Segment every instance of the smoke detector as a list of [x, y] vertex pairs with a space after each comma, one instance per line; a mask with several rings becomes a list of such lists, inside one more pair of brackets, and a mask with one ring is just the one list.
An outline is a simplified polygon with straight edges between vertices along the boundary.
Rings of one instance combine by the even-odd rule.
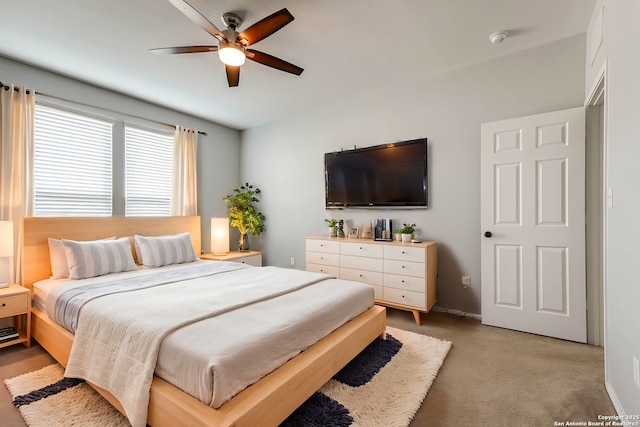
[[492, 44], [498, 44], [505, 40], [509, 34], [505, 31], [499, 31], [493, 33], [489, 36], [489, 40], [490, 40]]

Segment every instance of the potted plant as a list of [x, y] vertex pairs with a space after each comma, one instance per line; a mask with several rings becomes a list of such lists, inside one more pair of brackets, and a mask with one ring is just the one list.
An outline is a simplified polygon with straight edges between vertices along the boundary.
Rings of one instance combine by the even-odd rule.
[[415, 231], [416, 227], [416, 224], [403, 224], [403, 228], [399, 229], [402, 236], [401, 240], [404, 242], [409, 242], [413, 239], [413, 235]]
[[394, 235], [396, 241], [401, 241], [402, 236], [401, 229], [397, 229], [393, 231]]
[[332, 237], [336, 237], [337, 235], [337, 228], [338, 220], [336, 219], [325, 219], [329, 228], [329, 236]]
[[234, 190], [234, 193], [226, 196], [223, 200], [228, 204], [229, 217], [231, 226], [237, 228], [240, 234], [238, 247], [240, 251], [249, 251], [249, 245], [247, 233], [254, 235], [258, 235], [265, 230], [264, 222], [265, 216], [257, 210], [255, 204], [260, 201], [255, 195], [260, 193], [260, 188], [255, 188], [248, 182]]

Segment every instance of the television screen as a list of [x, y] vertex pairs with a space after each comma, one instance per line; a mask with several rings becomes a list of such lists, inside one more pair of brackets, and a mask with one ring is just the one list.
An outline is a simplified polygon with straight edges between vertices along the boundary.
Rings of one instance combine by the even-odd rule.
[[427, 207], [427, 138], [420, 139], [325, 154], [325, 191], [327, 208], [363, 207], [391, 208], [396, 207]]

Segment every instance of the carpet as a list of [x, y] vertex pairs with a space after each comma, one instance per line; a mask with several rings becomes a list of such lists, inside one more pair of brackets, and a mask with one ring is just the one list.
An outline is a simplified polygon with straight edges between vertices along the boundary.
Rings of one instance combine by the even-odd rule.
[[[377, 339], [283, 422], [281, 427], [347, 426], [378, 427], [395, 427], [408, 426], [423, 401], [451, 346], [450, 342], [410, 332], [387, 327], [387, 340]], [[51, 426], [116, 427], [129, 425], [126, 419], [95, 391], [83, 381], [63, 378], [63, 368], [55, 363], [40, 370], [4, 380], [13, 398], [13, 402], [20, 412], [26, 424], [31, 427]]]

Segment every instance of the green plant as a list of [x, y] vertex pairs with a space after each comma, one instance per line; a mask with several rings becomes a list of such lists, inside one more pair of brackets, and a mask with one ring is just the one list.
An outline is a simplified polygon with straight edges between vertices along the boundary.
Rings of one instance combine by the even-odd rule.
[[410, 224], [412, 225], [404, 224], [403, 223], [403, 228], [402, 228], [398, 231], [402, 234], [412, 234], [414, 233], [416, 228], [416, 224]]
[[253, 235], [258, 235], [265, 230], [264, 222], [266, 217], [256, 209], [255, 204], [260, 201], [255, 195], [261, 192], [259, 188], [255, 188], [248, 182], [233, 191], [234, 193], [226, 196], [223, 200], [228, 204], [229, 217], [231, 226], [236, 227], [241, 234], [251, 233]]
[[338, 223], [338, 220], [336, 219], [325, 219], [325, 223], [326, 222], [328, 223], [328, 227], [336, 227]]

